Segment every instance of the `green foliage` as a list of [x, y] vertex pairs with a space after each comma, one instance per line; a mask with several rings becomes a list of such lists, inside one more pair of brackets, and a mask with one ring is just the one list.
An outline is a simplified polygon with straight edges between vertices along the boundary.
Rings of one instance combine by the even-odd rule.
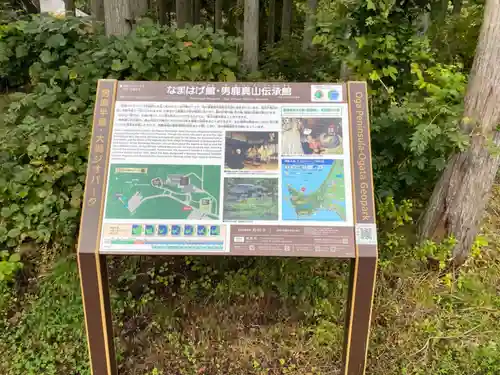
[[453, 249], [456, 244], [456, 238], [450, 237], [445, 239], [440, 243], [436, 243], [430, 240], [426, 240], [416, 248], [416, 254], [422, 261], [426, 262], [430, 260], [434, 262], [437, 262], [439, 271], [446, 268], [451, 260], [452, 253]]
[[263, 52], [261, 58], [261, 68], [263, 75], [269, 79], [278, 79], [292, 82], [329, 81], [333, 80], [338, 76], [340, 68], [340, 59], [333, 60], [330, 54], [320, 46], [304, 51], [302, 49], [302, 41], [296, 38], [292, 38], [285, 42], [281, 41], [266, 48]]
[[[9, 25], [9, 30], [16, 30], [16, 34], [4, 37], [4, 43], [15, 45], [21, 40], [32, 42], [23, 53], [24, 59], [28, 64], [30, 80], [33, 90], [27, 94], [16, 94], [4, 118], [4, 125], [0, 131], [0, 243], [12, 248], [24, 241], [48, 242], [56, 240], [68, 245], [74, 244], [81, 204], [88, 149], [88, 141], [97, 79], [104, 78], [143, 80], [205, 80], [234, 81], [239, 75], [238, 40], [197, 26], [186, 30], [162, 28], [147, 21], [137, 26], [134, 32], [125, 38], [105, 37], [95, 33], [80, 20], [71, 18], [61, 20], [48, 17], [33, 17], [30, 22], [20, 21]], [[9, 59], [0, 62], [0, 73], [9, 75], [11, 70], [20, 70]]]
[[7, 281], [11, 281], [14, 277], [17, 271], [21, 269], [23, 265], [21, 261], [20, 254], [16, 253], [9, 254], [9, 252], [5, 250], [0, 251], [0, 284]]
[[482, 24], [484, 9], [484, 3], [471, 1], [463, 8], [460, 15], [447, 18], [444, 23], [432, 29], [430, 37], [432, 40], [432, 45], [437, 54], [437, 59], [445, 63], [454, 64], [458, 63], [462, 65], [467, 69], [471, 69], [472, 65], [481, 24]]
[[0, 26], [0, 79], [6, 87], [13, 87], [22, 86], [29, 83], [29, 70], [32, 64], [39, 60], [54, 68], [60, 65], [71, 56], [75, 56], [88, 48], [91, 41], [89, 26], [80, 20], [73, 18], [62, 20], [57, 18], [32, 16], [31, 17], [6, 24]]
[[0, 349], [3, 359], [0, 365], [0, 373], [7, 375], [24, 374], [28, 375], [49, 374], [74, 374], [89, 375], [87, 348], [84, 327], [84, 320], [76, 262], [66, 260], [58, 263], [47, 278], [41, 280], [38, 291], [32, 295], [25, 296], [24, 309], [13, 314], [11, 318], [0, 320]]
[[417, 64], [412, 64], [412, 78], [413, 89], [391, 104], [387, 111], [373, 118], [372, 133], [372, 148], [374, 152], [374, 175], [379, 193], [392, 195], [396, 194], [400, 197], [417, 197], [428, 194], [438, 174], [445, 167], [448, 156], [455, 151], [464, 149], [469, 138], [460, 131], [459, 126], [463, 111], [463, 101], [466, 85], [466, 77], [454, 66], [436, 65], [423, 71]]
[[[463, 111], [462, 105], [466, 86], [466, 76], [461, 65], [445, 65], [435, 62], [440, 53], [434, 49], [429, 37], [421, 32], [420, 19], [424, 16], [421, 4], [413, 2], [388, 2], [384, 0], [374, 0], [362, 3], [341, 1], [321, 12], [318, 33], [313, 41], [329, 52], [331, 57], [343, 61], [343, 76], [370, 81], [372, 132], [373, 165], [376, 189], [380, 196], [392, 195], [398, 199], [411, 198], [425, 198], [434, 184], [436, 177], [443, 169], [450, 154], [465, 147], [468, 137], [460, 132], [459, 127]], [[475, 44], [474, 38], [462, 34], [464, 38]], [[469, 58], [474, 55], [467, 50]], [[449, 59], [451, 63], [460, 59]]]

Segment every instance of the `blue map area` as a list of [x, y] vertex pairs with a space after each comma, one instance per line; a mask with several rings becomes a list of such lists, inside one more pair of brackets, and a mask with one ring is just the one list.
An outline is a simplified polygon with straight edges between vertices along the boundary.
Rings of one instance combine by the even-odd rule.
[[282, 172], [282, 220], [291, 220], [330, 221], [337, 222], [346, 220], [346, 204], [344, 178], [344, 168], [342, 160], [322, 159], [283, 159]]

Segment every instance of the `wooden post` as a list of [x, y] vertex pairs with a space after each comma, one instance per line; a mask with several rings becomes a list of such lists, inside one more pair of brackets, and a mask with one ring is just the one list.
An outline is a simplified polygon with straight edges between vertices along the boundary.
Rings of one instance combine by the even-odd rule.
[[80, 274], [82, 297], [86, 325], [89, 355], [91, 362], [92, 375], [118, 375], [117, 370], [113, 340], [112, 323], [107, 272], [106, 257], [95, 253], [88, 253], [78, 252], [78, 262]]
[[117, 81], [113, 80], [100, 80], [98, 83], [91, 141], [81, 222], [77, 256], [80, 274], [82, 297], [85, 315], [88, 345], [92, 371], [92, 375], [117, 375], [117, 370], [113, 340], [111, 313], [109, 295], [106, 260], [105, 255], [99, 255], [99, 251], [105, 195], [105, 183], [108, 172], [108, 164]]

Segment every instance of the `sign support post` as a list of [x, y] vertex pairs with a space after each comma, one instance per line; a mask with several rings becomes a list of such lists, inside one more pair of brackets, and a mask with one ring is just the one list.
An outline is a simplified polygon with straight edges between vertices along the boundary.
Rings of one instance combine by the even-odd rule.
[[197, 255], [244, 256], [332, 257], [350, 259], [351, 263], [343, 358], [343, 375], [364, 375], [365, 371], [377, 265], [377, 245], [366, 82], [350, 82], [343, 84], [269, 83], [135, 82], [130, 81], [100, 80], [98, 85], [78, 249], [78, 259], [92, 375], [117, 375], [107, 271], [106, 255]]

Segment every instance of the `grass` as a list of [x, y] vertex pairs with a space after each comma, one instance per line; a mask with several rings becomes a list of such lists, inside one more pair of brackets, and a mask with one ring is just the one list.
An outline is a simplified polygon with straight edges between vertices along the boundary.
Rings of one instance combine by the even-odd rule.
[[[334, 260], [295, 260], [267, 258], [142, 258], [113, 258], [110, 262], [115, 332], [120, 374], [169, 375], [185, 374], [236, 375], [265, 374], [328, 375], [339, 373], [343, 333], [347, 265]], [[436, 374], [441, 375], [496, 375], [500, 373], [500, 254], [498, 245], [500, 238], [500, 187], [496, 185], [482, 231], [482, 246], [464, 267], [452, 275], [427, 270], [424, 264], [410, 257], [383, 262], [379, 274], [367, 374], [380, 375]], [[78, 277], [74, 258], [61, 259], [44, 276], [30, 284], [25, 293], [17, 297], [6, 289], [3, 293], [3, 315], [0, 330], [1, 374], [89, 374], [88, 369]]]

